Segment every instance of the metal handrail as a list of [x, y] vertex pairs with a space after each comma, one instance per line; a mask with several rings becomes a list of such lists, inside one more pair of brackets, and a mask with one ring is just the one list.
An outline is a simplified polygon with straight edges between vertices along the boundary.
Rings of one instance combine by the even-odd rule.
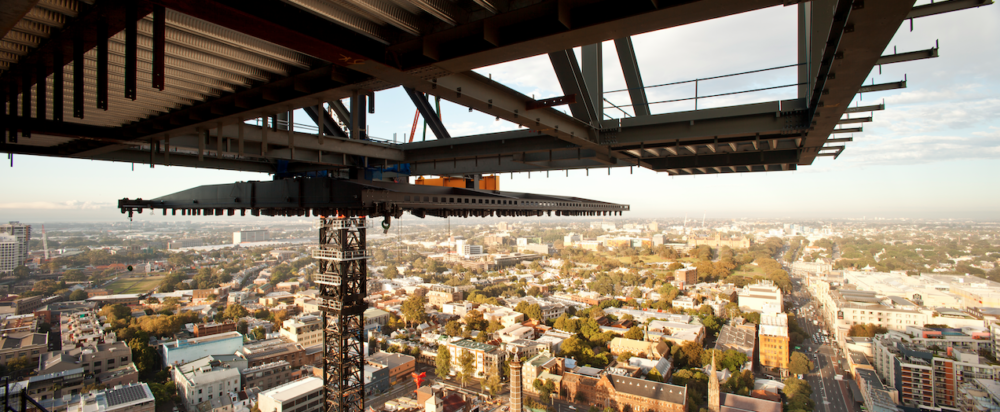
[[371, 258], [372, 256], [367, 250], [350, 250], [346, 251], [327, 249], [312, 250], [312, 257], [318, 259], [322, 259], [342, 261], [351, 260], [362, 260]]

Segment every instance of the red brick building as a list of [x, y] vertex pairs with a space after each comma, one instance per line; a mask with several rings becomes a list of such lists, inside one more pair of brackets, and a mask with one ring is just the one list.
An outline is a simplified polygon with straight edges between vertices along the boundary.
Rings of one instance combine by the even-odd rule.
[[616, 411], [623, 412], [641, 412], [654, 411], [687, 412], [687, 387], [662, 383], [624, 376], [608, 374], [601, 374], [597, 376], [573, 372], [568, 372], [563, 375], [562, 384], [564, 394], [568, 400], [591, 405], [600, 408], [609, 407]]
[[235, 332], [237, 325], [233, 322], [228, 322], [224, 323], [205, 323], [194, 325], [194, 333], [195, 337], [201, 337], [213, 335], [228, 332]]

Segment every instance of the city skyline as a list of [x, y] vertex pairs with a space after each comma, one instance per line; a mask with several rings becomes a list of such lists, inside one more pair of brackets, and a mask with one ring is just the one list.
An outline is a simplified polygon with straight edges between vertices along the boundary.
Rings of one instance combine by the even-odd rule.
[[[562, 172], [500, 175], [500, 190], [572, 196], [632, 205], [625, 217], [676, 217], [705, 214], [718, 217], [799, 218], [859, 218], [866, 216], [1000, 220], [1000, 195], [988, 186], [1000, 152], [1000, 99], [993, 97], [1000, 88], [991, 68], [1000, 63], [1000, 46], [992, 42], [971, 42], [966, 39], [1000, 38], [1000, 8], [988, 7], [917, 20], [913, 32], [904, 24], [890, 44], [900, 52], [925, 49], [940, 44], [940, 58], [883, 66], [868, 78], [878, 83], [907, 79], [909, 88], [860, 96], [860, 104], [885, 101], [887, 109], [877, 113], [837, 160], [822, 158], [796, 171], [717, 176], [669, 176], [638, 168], [597, 169]], [[1, 167], [6, 193], [0, 201], [0, 221], [100, 221], [128, 219], [117, 212], [116, 199], [157, 197], [199, 185], [247, 180], [270, 180], [269, 175], [135, 164], [98, 162], [16, 155], [12, 167]], [[795, 62], [795, 7], [777, 7], [633, 37], [646, 86], [778, 66]], [[538, 56], [477, 70], [525, 94], [542, 98], [562, 95], [546, 56]], [[369, 117], [372, 136], [390, 140], [409, 131], [413, 106], [399, 88], [377, 93], [377, 112]], [[441, 115], [453, 136], [512, 130], [515, 126], [443, 101]], [[705, 87], [701, 93], [736, 91], [795, 82], [794, 69], [781, 69]], [[794, 87], [700, 101], [699, 109], [794, 97]], [[623, 89], [624, 85], [612, 42], [604, 44], [605, 90]], [[753, 33], [720, 44], [711, 34], [729, 27], [761, 27]], [[650, 88], [650, 101], [691, 94], [692, 90]], [[652, 106], [653, 113], [693, 109], [676, 104]], [[616, 105], [629, 103], [622, 93], [607, 95]], [[677, 64], [676, 56], [689, 56]]]

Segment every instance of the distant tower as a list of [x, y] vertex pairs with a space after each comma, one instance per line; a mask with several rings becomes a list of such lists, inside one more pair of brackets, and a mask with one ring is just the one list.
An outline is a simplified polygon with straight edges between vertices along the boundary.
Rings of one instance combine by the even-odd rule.
[[522, 366], [519, 359], [515, 356], [513, 360], [510, 364], [510, 377], [511, 381], [510, 388], [510, 412], [522, 412], [522, 389], [521, 372]]
[[708, 387], [708, 412], [720, 412], [720, 386], [716, 370], [716, 364], [715, 353], [713, 352], [711, 363]]

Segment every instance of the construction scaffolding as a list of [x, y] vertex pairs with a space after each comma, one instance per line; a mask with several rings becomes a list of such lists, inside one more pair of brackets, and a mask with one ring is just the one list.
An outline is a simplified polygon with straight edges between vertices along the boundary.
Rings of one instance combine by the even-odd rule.
[[312, 253], [319, 263], [319, 273], [316, 278], [322, 302], [324, 337], [324, 399], [326, 412], [360, 412], [364, 410], [363, 347], [364, 313], [367, 305], [364, 299], [367, 294], [367, 268], [366, 233], [368, 221], [365, 217], [320, 217], [319, 240], [319, 249]]

